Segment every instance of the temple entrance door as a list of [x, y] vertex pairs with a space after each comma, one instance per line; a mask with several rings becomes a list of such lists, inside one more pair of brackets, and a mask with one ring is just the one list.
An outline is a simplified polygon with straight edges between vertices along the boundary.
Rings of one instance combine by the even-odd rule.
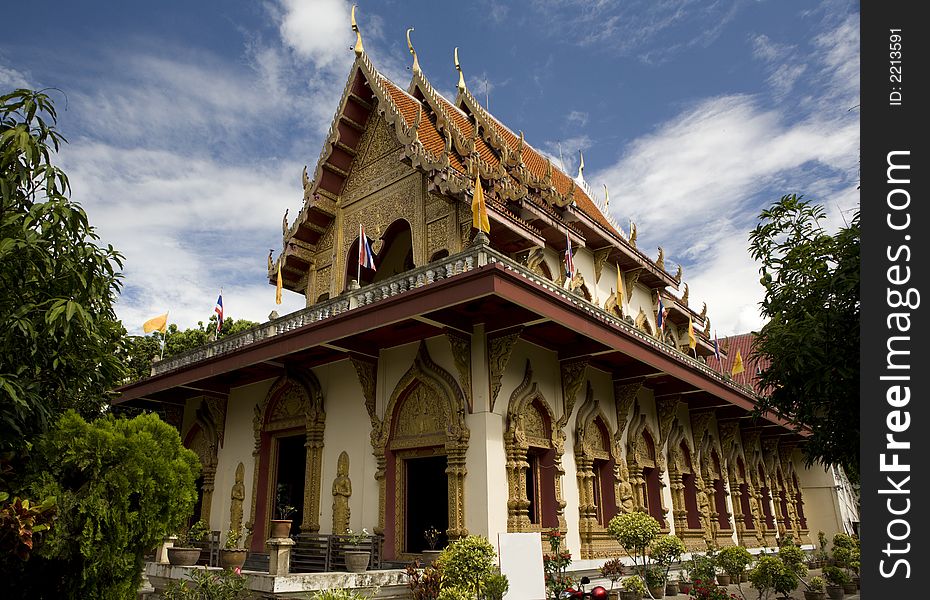
[[433, 456], [404, 459], [405, 491], [406, 506], [405, 511], [405, 527], [404, 552], [417, 553], [429, 548], [425, 541], [423, 532], [432, 527], [441, 532], [436, 549], [442, 549], [446, 543], [445, 533], [448, 528], [448, 480], [446, 472], [447, 465], [446, 456]]
[[271, 514], [272, 519], [278, 518], [277, 509], [279, 502], [295, 507], [296, 511], [288, 518], [292, 519], [291, 531], [292, 535], [300, 533], [300, 525], [303, 521], [304, 491], [306, 467], [306, 450], [305, 446], [306, 438], [305, 434], [277, 437], [277, 462], [275, 474], [275, 493], [272, 499], [275, 512]]

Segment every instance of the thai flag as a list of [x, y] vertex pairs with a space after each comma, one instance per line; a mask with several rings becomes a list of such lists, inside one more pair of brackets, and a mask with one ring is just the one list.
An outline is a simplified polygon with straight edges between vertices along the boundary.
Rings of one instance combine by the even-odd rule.
[[721, 360], [721, 356], [719, 350], [719, 345], [716, 330], [714, 332], [714, 354], [718, 362], [718, 364], [722, 362]]
[[221, 330], [223, 319], [223, 311], [222, 292], [220, 292], [216, 302], [215, 308], [215, 312], [217, 316], [217, 333]]
[[656, 320], [656, 325], [659, 330], [663, 330], [665, 317], [664, 312], [664, 306], [662, 300], [661, 295], [658, 295], [658, 310]]
[[565, 272], [566, 278], [570, 281], [573, 279], [576, 271], [572, 256], [571, 243], [568, 233], [566, 230], [566, 247], [564, 259], [565, 261]]
[[372, 251], [365, 233], [364, 226], [360, 224], [359, 243], [359, 262], [360, 266], [373, 270], [376, 270]]

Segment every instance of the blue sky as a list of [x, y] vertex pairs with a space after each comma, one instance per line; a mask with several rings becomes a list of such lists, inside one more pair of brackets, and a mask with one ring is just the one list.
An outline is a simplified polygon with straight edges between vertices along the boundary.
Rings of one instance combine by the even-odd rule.
[[[859, 100], [859, 6], [857, 2], [780, 0], [630, 1], [535, 0], [521, 3], [421, 1], [360, 2], [357, 15], [368, 55], [380, 70], [405, 88], [411, 76], [404, 32], [409, 26], [423, 71], [436, 88], [453, 100], [457, 78], [452, 57], [456, 45], [470, 91], [489, 102], [491, 112], [536, 148], [562, 160], [569, 175], [577, 172], [579, 149], [584, 152], [586, 181], [597, 191], [609, 185], [611, 214], [621, 223], [637, 222], [639, 247], [654, 256], [662, 245], [668, 264], [682, 263], [692, 305], [707, 301], [708, 313], [721, 337], [761, 326], [757, 306], [763, 295], [756, 267], [747, 255], [747, 237], [761, 209], [786, 193], [801, 193], [825, 206], [833, 229], [858, 206]], [[139, 333], [143, 320], [170, 309], [170, 321], [186, 328], [209, 318], [221, 286], [227, 316], [263, 321], [275, 309], [282, 314], [303, 307], [303, 297], [287, 291], [280, 307], [264, 277], [268, 249], [280, 250], [281, 215], [301, 209], [301, 168], [314, 168], [354, 58], [348, 4], [340, 0], [271, 0], [252, 2], [212, 1], [192, 2], [19, 2], [3, 9], [8, 24], [0, 43], [0, 91], [15, 87], [52, 88], [68, 144], [58, 159], [100, 235], [126, 255], [124, 289], [116, 309], [130, 333]]]

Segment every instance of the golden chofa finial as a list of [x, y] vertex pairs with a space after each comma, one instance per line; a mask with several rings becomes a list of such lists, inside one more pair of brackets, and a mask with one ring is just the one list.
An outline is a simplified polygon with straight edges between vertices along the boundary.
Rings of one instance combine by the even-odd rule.
[[410, 34], [415, 29], [411, 27], [407, 29], [406, 33], [406, 37], [409, 51], [413, 58], [413, 63], [411, 69], [414, 74], [421, 73], [417, 55], [412, 45]]
[[580, 161], [577, 178], [583, 178], [584, 160], [583, 155], [583, 151], [579, 150], [580, 157]]
[[456, 70], [458, 71], [459, 77], [457, 88], [460, 94], [464, 94], [466, 91], [466, 86], [458, 55], [458, 49], [457, 46], [454, 50], [454, 61]]
[[357, 23], [355, 15], [356, 11], [357, 5], [353, 5], [351, 12], [351, 24], [352, 30], [357, 34], [357, 40], [354, 49], [355, 55], [360, 58], [364, 53], [364, 47], [363, 49], [362, 39]]
[[604, 184], [605, 192], [605, 211], [609, 211], [609, 195], [608, 188], [606, 184]]

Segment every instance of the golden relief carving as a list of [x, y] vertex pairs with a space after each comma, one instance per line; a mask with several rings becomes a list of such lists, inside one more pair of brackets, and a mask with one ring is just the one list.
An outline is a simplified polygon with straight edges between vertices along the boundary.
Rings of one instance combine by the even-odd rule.
[[549, 434], [549, 429], [546, 425], [546, 422], [537, 405], [534, 403], [528, 407], [523, 419], [523, 434], [526, 438], [529, 445], [540, 447], [550, 447]]
[[349, 474], [349, 455], [343, 450], [338, 457], [337, 468], [337, 474], [333, 482], [332, 489], [333, 502], [332, 511], [332, 533], [339, 536], [348, 530], [350, 522], [350, 511], [349, 500], [352, 494], [352, 486]]
[[405, 399], [398, 414], [395, 429], [395, 438], [443, 433], [446, 416], [443, 412], [442, 407], [439, 403], [435, 402], [427, 390], [418, 385]]
[[469, 412], [473, 411], [473, 401], [471, 375], [471, 345], [470, 336], [450, 330], [446, 332], [446, 337], [450, 344], [454, 362], [460, 376], [460, 384], [465, 396]]
[[432, 257], [435, 253], [448, 248], [451, 228], [451, 224], [449, 218], [441, 218], [427, 224], [427, 253], [428, 257]]
[[490, 410], [493, 411], [495, 402], [501, 387], [501, 380], [508, 363], [515, 344], [519, 338], [522, 331], [522, 326], [514, 332], [504, 335], [493, 337], [488, 339], [488, 352], [490, 391]]
[[229, 530], [242, 532], [243, 504], [245, 497], [244, 474], [244, 464], [239, 461], [235, 473], [235, 481], [232, 487], [230, 495], [230, 515]]

